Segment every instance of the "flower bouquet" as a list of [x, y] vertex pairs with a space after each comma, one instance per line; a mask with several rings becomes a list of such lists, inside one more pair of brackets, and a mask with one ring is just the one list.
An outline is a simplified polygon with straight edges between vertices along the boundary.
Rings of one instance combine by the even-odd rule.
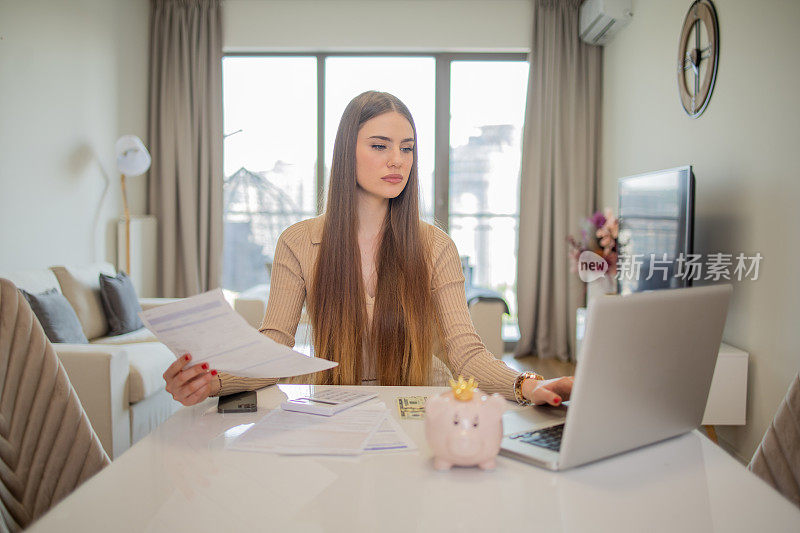
[[571, 270], [577, 273], [580, 254], [586, 251], [591, 251], [604, 259], [608, 265], [606, 276], [612, 278], [616, 275], [617, 270], [618, 252], [617, 244], [619, 225], [610, 208], [606, 208], [604, 212], [598, 211], [583, 221], [579, 240], [570, 235], [566, 238], [569, 245], [568, 253], [571, 261]]

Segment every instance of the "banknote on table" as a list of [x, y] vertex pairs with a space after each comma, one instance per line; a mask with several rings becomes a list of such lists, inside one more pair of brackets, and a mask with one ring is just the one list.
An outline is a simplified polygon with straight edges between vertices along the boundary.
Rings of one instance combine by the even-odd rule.
[[424, 407], [427, 397], [425, 396], [411, 396], [407, 397], [397, 397], [397, 403], [400, 419], [415, 419], [420, 420], [424, 419]]

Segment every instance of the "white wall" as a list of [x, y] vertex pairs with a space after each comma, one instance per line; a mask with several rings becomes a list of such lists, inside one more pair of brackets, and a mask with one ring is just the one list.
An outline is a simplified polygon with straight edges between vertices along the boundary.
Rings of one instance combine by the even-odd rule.
[[224, 27], [224, 50], [228, 52], [257, 51], [487, 51], [524, 52], [529, 51], [532, 22], [532, 4], [529, 0], [228, 0], [223, 3]]
[[[149, 0], [0, 0], [0, 171], [0, 270], [35, 268], [64, 263], [83, 263], [99, 260], [116, 261], [116, 239], [114, 222], [122, 212], [119, 179], [115, 168], [114, 143], [120, 134], [133, 133], [146, 139]], [[133, 177], [128, 196], [133, 213], [145, 212], [145, 179]]]
[[795, 0], [715, 0], [721, 33], [718, 79], [709, 107], [698, 120], [686, 116], [679, 102], [675, 74], [678, 38], [689, 1], [636, 0], [633, 21], [605, 48], [601, 205], [616, 206], [616, 179], [622, 176], [685, 164], [694, 164], [696, 183], [695, 251], [699, 253], [724, 252], [762, 253], [760, 280], [736, 283], [724, 337], [731, 344], [750, 352], [748, 426], [721, 428], [720, 434], [742, 458], [750, 459], [794, 375], [800, 370], [800, 272], [800, 246], [796, 243], [800, 224], [800, 105], [798, 98], [800, 34], [795, 27], [800, 19], [800, 3]]

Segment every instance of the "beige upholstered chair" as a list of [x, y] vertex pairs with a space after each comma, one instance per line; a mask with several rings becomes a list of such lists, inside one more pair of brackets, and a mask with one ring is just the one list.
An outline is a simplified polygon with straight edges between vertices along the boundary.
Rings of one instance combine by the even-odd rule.
[[54, 350], [24, 297], [10, 281], [0, 278], [0, 530], [16, 531], [24, 528], [110, 462], [102, 447]]
[[752, 471], [777, 490], [796, 505], [800, 507], [800, 375], [796, 375], [773, 420], [766, 432], [748, 467]]

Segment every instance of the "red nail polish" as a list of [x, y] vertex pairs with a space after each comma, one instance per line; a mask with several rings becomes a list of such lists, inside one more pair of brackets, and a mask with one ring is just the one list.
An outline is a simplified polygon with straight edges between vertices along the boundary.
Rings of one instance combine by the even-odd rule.
[[203, 363], [201, 366], [201, 367], [203, 370], [207, 370], [209, 367], [208, 363]]
[[211, 373], [212, 376], [216, 376], [217, 374], [217, 370], [212, 370]]
[[556, 405], [558, 405], [561, 401], [561, 399], [557, 397], [553, 400]]
[[188, 361], [190, 360], [190, 356], [189, 354], [185, 354], [184, 358], [187, 362]]

